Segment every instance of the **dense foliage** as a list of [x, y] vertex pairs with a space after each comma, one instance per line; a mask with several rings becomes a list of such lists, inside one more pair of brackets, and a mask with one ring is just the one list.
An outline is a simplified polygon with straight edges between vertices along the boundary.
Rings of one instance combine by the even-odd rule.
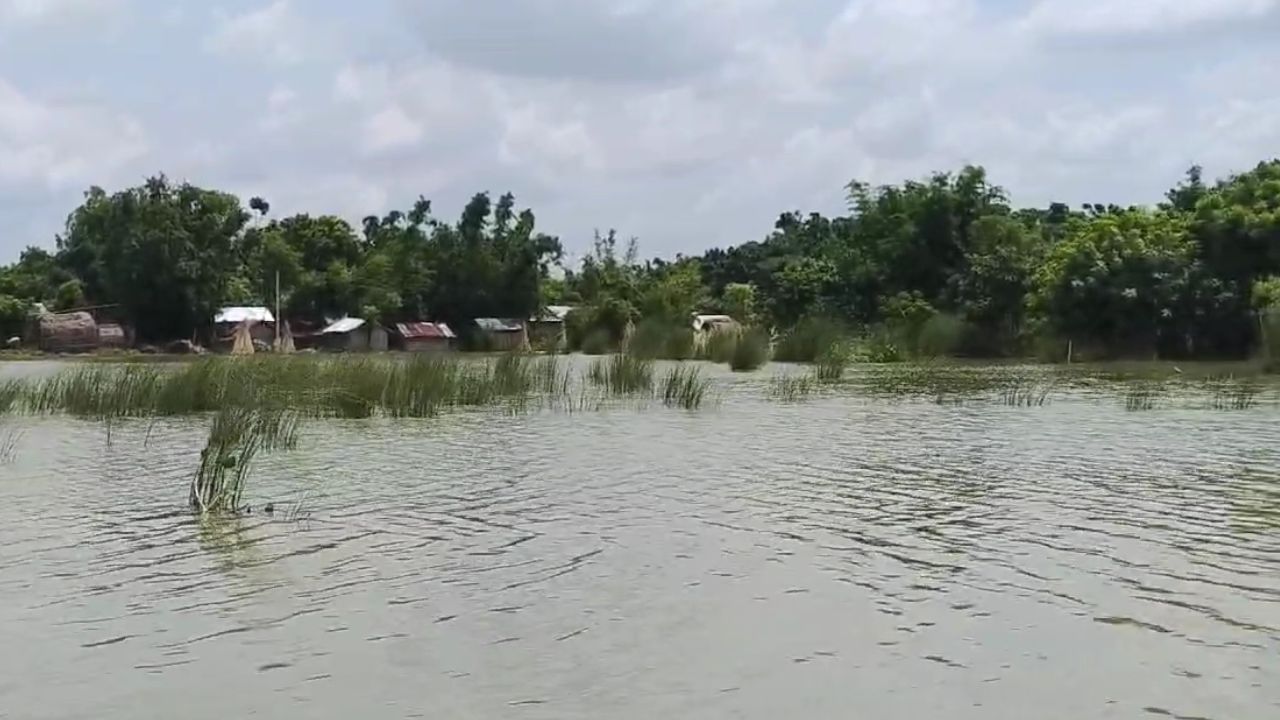
[[189, 337], [200, 330], [220, 303], [273, 303], [277, 284], [289, 317], [317, 320], [349, 313], [382, 320], [439, 318], [465, 328], [474, 316], [530, 317], [547, 305], [573, 305], [567, 332], [572, 347], [601, 352], [617, 347], [634, 333], [645, 355], [692, 355], [689, 320], [693, 312], [725, 313], [745, 326], [774, 329], [780, 356], [813, 356], [832, 344], [823, 338], [849, 332], [877, 340], [872, 357], [955, 354], [1012, 355], [1042, 350], [1061, 356], [1070, 342], [1079, 356], [1240, 357], [1264, 349], [1269, 319], [1280, 315], [1280, 226], [1280, 163], [1278, 159], [1214, 184], [1205, 183], [1197, 167], [1153, 209], [1089, 203], [1076, 210], [1057, 202], [1046, 208], [1015, 208], [979, 166], [886, 187], [851, 181], [844, 216], [784, 212], [765, 239], [670, 260], [639, 261], [635, 239], [624, 243], [616, 233], [598, 234], [582, 265], [559, 272], [560, 241], [536, 231], [533, 212], [517, 210], [513, 196], [475, 195], [454, 223], [436, 219], [424, 198], [409, 209], [366, 218], [358, 229], [335, 216], [270, 217], [269, 203], [254, 197], [245, 208], [233, 195], [157, 178], [112, 195], [93, 187], [70, 217], [53, 254], [33, 247], [0, 273], [0, 333], [17, 334], [32, 301], [60, 309], [91, 304], [116, 304], [145, 340]]

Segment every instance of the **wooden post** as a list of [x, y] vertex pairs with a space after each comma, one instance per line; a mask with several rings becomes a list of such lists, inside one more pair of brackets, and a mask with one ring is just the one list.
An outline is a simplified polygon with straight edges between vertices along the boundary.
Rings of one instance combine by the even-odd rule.
[[1066, 362], [1068, 365], [1072, 363], [1073, 355], [1073, 341], [1069, 339], [1068, 344], [1067, 358]]

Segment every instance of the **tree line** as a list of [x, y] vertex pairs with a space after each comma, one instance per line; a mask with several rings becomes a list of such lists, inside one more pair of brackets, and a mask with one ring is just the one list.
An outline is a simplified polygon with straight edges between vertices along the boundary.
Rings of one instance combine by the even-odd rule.
[[271, 218], [269, 204], [158, 177], [112, 195], [93, 187], [69, 217], [51, 252], [33, 247], [0, 273], [0, 333], [17, 334], [33, 301], [58, 309], [114, 303], [143, 341], [192, 337], [208, 324], [217, 307], [227, 304], [274, 304], [277, 277], [287, 317], [314, 320], [350, 314], [376, 320], [435, 319], [466, 328], [473, 317], [530, 317], [549, 305], [573, 305], [570, 339], [617, 345], [636, 322], [686, 327], [693, 312], [717, 312], [779, 333], [821, 319], [859, 335], [881, 337], [906, 354], [919, 352], [998, 356], [1064, 351], [1068, 341], [1080, 352], [1100, 357], [1243, 357], [1257, 351], [1264, 339], [1266, 310], [1280, 306], [1280, 159], [1213, 183], [1196, 167], [1154, 207], [1123, 207], [1105, 202], [1017, 209], [980, 166], [885, 186], [849, 182], [847, 212], [839, 216], [784, 212], [766, 238], [696, 255], [640, 261], [636, 240], [599, 232], [581, 266], [557, 270], [564, 254], [559, 239], [537, 231], [533, 211], [517, 209], [513, 195], [476, 194], [455, 221], [440, 220], [422, 197], [409, 209], [365, 218], [358, 229], [335, 215]]

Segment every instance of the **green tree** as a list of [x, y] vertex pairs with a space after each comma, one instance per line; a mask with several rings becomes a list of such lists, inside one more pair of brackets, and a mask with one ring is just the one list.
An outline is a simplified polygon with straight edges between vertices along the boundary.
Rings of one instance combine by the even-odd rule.
[[58, 244], [61, 262], [83, 282], [86, 294], [95, 301], [116, 301], [122, 306], [142, 339], [161, 340], [190, 336], [200, 327], [210, 322], [237, 268], [235, 244], [249, 217], [235, 196], [186, 184], [176, 185], [159, 175], [140, 186], [109, 195], [98, 187], [86, 193], [84, 203], [71, 214]]

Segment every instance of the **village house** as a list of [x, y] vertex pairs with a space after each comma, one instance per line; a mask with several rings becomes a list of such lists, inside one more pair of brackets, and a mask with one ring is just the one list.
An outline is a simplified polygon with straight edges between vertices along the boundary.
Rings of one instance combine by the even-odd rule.
[[415, 353], [432, 352], [448, 352], [454, 348], [457, 337], [453, 330], [445, 323], [418, 322], [396, 323], [395, 330], [397, 347], [402, 350]]

